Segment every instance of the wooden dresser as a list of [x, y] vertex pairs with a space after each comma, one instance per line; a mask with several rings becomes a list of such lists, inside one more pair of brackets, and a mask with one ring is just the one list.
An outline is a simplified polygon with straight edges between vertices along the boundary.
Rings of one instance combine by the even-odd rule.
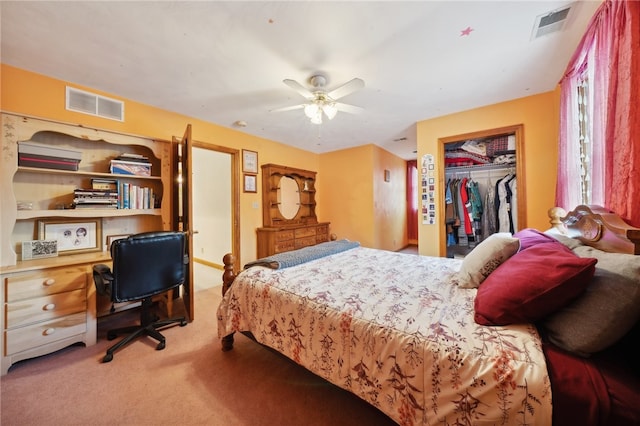
[[315, 194], [316, 172], [272, 164], [264, 164], [262, 168], [263, 227], [257, 229], [257, 257], [260, 258], [329, 241], [329, 222], [318, 222], [315, 210], [316, 206]]
[[97, 323], [95, 290], [92, 279], [92, 263], [110, 260], [108, 255], [99, 252], [100, 257], [90, 254], [52, 258], [22, 262], [14, 267], [3, 268], [1, 276], [3, 289], [2, 300], [2, 318], [3, 348], [0, 360], [2, 375], [6, 374], [11, 366], [16, 362], [56, 351], [74, 343], [83, 343], [87, 346], [95, 345]]
[[329, 222], [313, 224], [285, 226], [277, 228], [271, 227], [257, 229], [257, 254], [258, 258], [264, 257], [279, 253], [314, 245], [320, 243], [329, 241]]

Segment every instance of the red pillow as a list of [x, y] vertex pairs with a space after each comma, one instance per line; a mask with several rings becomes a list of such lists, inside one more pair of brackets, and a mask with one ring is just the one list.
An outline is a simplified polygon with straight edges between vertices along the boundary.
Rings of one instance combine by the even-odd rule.
[[597, 258], [579, 258], [563, 245], [548, 242], [534, 245], [512, 256], [489, 275], [479, 287], [475, 300], [475, 321], [482, 325], [502, 325], [535, 322], [563, 307], [582, 293], [594, 275]]
[[553, 242], [561, 244], [558, 240], [544, 233], [532, 228], [527, 228], [513, 234], [513, 238], [518, 238], [520, 241], [520, 247], [519, 251], [521, 251], [538, 244], [542, 243]]

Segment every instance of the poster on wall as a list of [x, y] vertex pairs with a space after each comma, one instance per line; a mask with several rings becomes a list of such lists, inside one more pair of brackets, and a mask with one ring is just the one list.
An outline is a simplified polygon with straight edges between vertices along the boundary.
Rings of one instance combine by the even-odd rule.
[[431, 154], [423, 154], [421, 161], [421, 204], [422, 224], [433, 225], [435, 224], [436, 211], [436, 195], [435, 172], [435, 157]]

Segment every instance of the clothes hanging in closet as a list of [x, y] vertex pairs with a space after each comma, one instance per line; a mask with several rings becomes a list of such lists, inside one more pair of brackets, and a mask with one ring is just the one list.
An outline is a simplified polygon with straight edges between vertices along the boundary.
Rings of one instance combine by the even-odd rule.
[[483, 239], [497, 232], [497, 212], [495, 208], [495, 189], [493, 184], [487, 179], [487, 183], [486, 187], [487, 191], [484, 200], [484, 206], [486, 206], [484, 211], [482, 223], [483, 235]]
[[517, 228], [517, 216], [514, 216], [512, 206], [517, 205], [516, 175], [512, 174], [508, 174], [496, 182], [494, 199], [496, 214], [496, 226], [497, 232], [507, 232], [514, 233]]
[[471, 217], [473, 221], [474, 236], [474, 240], [478, 242], [482, 240], [482, 218], [484, 211], [483, 203], [478, 184], [478, 181], [470, 180], [467, 185], [468, 191], [469, 201], [471, 205]]
[[445, 216], [447, 240], [447, 246], [466, 244], [471, 247], [497, 232], [507, 232], [514, 233], [518, 230], [517, 223], [517, 181], [515, 173], [510, 173], [499, 178], [494, 183], [492, 179], [487, 178], [486, 183], [480, 183], [470, 175], [463, 178], [448, 177], [445, 190]]
[[445, 220], [448, 246], [460, 244], [458, 229], [462, 225], [468, 242], [479, 242], [482, 238], [482, 218], [484, 207], [478, 184], [477, 182], [469, 178], [457, 179], [450, 178], [447, 182], [445, 192]]
[[453, 245], [458, 244], [458, 230], [460, 226], [460, 209], [458, 199], [458, 179], [449, 179], [446, 184], [445, 201], [446, 223], [447, 241], [447, 245]]

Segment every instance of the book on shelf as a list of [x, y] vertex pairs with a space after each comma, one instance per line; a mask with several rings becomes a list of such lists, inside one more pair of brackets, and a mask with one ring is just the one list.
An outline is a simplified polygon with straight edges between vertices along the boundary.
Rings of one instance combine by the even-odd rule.
[[118, 203], [117, 198], [103, 199], [78, 198], [74, 198], [73, 202], [75, 205], [84, 204], [113, 204], [117, 206]]
[[91, 178], [92, 189], [113, 190], [117, 192], [118, 188], [118, 181], [119, 180], [115, 179], [95, 178]]
[[129, 161], [146, 163], [150, 163], [150, 161], [148, 157], [140, 154], [128, 153], [123, 153], [114, 159], [118, 160]]
[[113, 197], [117, 197], [118, 193], [117, 187], [116, 189], [75, 189], [73, 194], [77, 197], [84, 198], [98, 198]]
[[151, 209], [155, 208], [155, 195], [152, 187], [143, 187], [123, 181], [118, 202], [119, 208], [128, 209]]
[[74, 208], [77, 209], [118, 209], [117, 204], [113, 204], [93, 203], [85, 203], [81, 204], [74, 204]]
[[74, 198], [73, 202], [74, 208], [118, 208], [118, 193], [117, 189], [93, 189], [95, 188], [87, 189], [82, 188], [74, 190]]
[[129, 199], [130, 185], [127, 181], [122, 184], [122, 190], [119, 196], [120, 206], [120, 207], [124, 209], [128, 209], [130, 208], [129, 203]]

